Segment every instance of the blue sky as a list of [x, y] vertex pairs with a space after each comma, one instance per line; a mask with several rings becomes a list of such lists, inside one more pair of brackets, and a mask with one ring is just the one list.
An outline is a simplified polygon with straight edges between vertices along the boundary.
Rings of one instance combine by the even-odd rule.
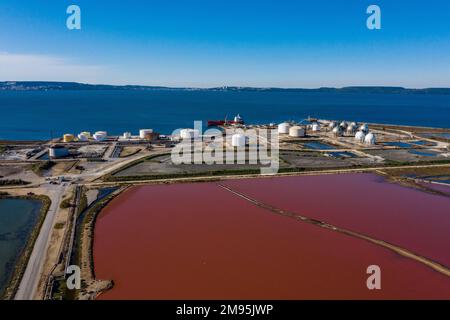
[[[207, 87], [226, 85], [249, 86], [308, 87], [362, 85], [387, 85], [413, 87], [450, 87], [450, 0], [385, 0], [245, 1], [204, 1], [130, 0], [126, 1], [58, 0], [0, 0], [0, 80], [51, 80], [101, 83]], [[380, 5], [382, 13], [382, 29], [374, 31], [366, 29], [366, 8], [371, 4]], [[69, 31], [66, 27], [66, 7], [71, 4], [80, 5], [82, 17], [82, 29]]]

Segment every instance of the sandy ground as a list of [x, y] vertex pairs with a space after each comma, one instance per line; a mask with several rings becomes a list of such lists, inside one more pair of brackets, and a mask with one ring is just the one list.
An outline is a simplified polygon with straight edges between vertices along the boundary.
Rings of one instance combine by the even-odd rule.
[[[33, 299], [37, 299], [40, 300], [45, 294], [45, 292], [48, 276], [52, 271], [54, 267], [57, 263], [65, 233], [71, 231], [67, 229], [70, 225], [68, 220], [70, 217], [70, 208], [63, 209], [59, 208], [58, 212], [55, 219], [52, 231], [51, 232], [50, 239], [44, 262], [37, 289]], [[70, 197], [73, 193], [75, 188], [76, 187], [72, 186], [65, 193], [66, 197]], [[56, 225], [63, 225], [63, 228], [55, 228]], [[55, 270], [57, 271], [64, 272], [63, 268], [60, 270]]]
[[87, 202], [87, 206], [91, 205], [97, 198], [98, 194], [98, 189], [90, 189], [86, 191]]
[[[36, 298], [37, 289], [42, 277], [42, 271], [46, 269], [49, 262], [45, 260], [47, 251], [50, 246], [51, 238], [54, 228], [55, 222], [58, 217], [60, 203], [63, 195], [68, 189], [68, 186], [52, 185], [46, 185], [35, 189], [17, 190], [18, 193], [26, 192], [33, 192], [36, 194], [45, 194], [50, 198], [52, 202], [39, 234], [37, 238], [27, 266], [14, 299], [21, 300], [30, 300]], [[13, 194], [12, 190], [8, 190], [9, 193]]]

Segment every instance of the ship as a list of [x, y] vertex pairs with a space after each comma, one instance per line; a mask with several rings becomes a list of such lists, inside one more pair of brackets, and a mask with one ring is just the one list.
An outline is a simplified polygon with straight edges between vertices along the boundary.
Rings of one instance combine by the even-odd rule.
[[227, 120], [227, 118], [226, 116], [224, 120], [208, 120], [208, 122], [207, 122], [209, 127], [212, 126], [223, 126], [237, 124], [244, 124], [244, 122], [240, 115], [239, 114], [233, 118], [235, 119], [233, 120]]

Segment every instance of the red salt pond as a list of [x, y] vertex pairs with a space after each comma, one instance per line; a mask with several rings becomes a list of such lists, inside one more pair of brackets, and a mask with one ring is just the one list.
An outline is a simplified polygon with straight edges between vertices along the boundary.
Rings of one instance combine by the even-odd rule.
[[[116, 198], [101, 213], [96, 224], [94, 246], [95, 273], [98, 279], [114, 279], [114, 288], [100, 296], [100, 299], [379, 299], [450, 299], [450, 278], [419, 263], [367, 242], [286, 217], [280, 216], [259, 207], [221, 188], [215, 183], [160, 185], [135, 187]], [[343, 186], [353, 187], [363, 179], [369, 185], [364, 185], [367, 192], [358, 193], [359, 197], [347, 196], [348, 202], [335, 203], [334, 209], [345, 215], [350, 223], [360, 205], [374, 196], [381, 202], [390, 197], [390, 185], [385, 185], [388, 194], [370, 192], [378, 182], [373, 181], [374, 176], [352, 175], [350, 180], [347, 176], [326, 176], [322, 183], [336, 184], [335, 191], [343, 196], [345, 192]], [[260, 201], [269, 202], [277, 197], [268, 198], [270, 191], [252, 189], [265, 188], [275, 182], [277, 187], [271, 191], [278, 194], [295, 185], [289, 178], [231, 181], [226, 183], [247, 191], [262, 192]], [[290, 204], [297, 202], [296, 210], [303, 214], [304, 205], [315, 198], [314, 209], [322, 208], [340, 197], [321, 192], [318, 184], [315, 192], [299, 190], [291, 193]], [[381, 290], [368, 290], [366, 286], [366, 268], [374, 264], [381, 266]], [[411, 193], [411, 198], [420, 197], [415, 190], [406, 190]], [[400, 227], [399, 233], [408, 233]], [[410, 233], [416, 233], [416, 229], [409, 229]], [[361, 213], [371, 212], [370, 207]]]
[[430, 194], [395, 184], [385, 182], [383, 177], [372, 174], [338, 174], [332, 175], [302, 176], [264, 179], [254, 179], [243, 181], [236, 180], [223, 182], [223, 184], [254, 198], [285, 210], [293, 211], [299, 214], [367, 235], [402, 247], [450, 267], [450, 197]]

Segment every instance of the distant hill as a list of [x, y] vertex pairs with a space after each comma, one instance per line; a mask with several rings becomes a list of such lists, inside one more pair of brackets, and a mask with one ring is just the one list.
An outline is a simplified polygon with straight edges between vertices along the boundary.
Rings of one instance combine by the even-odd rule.
[[6, 81], [0, 83], [0, 91], [19, 91], [23, 90], [34, 91], [59, 90], [149, 90], [182, 90], [191, 91], [195, 90], [202, 91], [267, 91], [281, 92], [283, 91], [296, 92], [325, 92], [348, 93], [379, 93], [402, 94], [450, 94], [450, 88], [436, 88], [414, 89], [399, 87], [367, 86], [355, 86], [339, 88], [325, 87], [315, 89], [295, 88], [268, 88], [246, 87], [229, 86], [210, 88], [193, 88], [181, 87], [177, 88], [173, 87], [155, 86], [127, 85], [116, 85], [88, 84], [73, 82], [59, 82], [37, 81]]

